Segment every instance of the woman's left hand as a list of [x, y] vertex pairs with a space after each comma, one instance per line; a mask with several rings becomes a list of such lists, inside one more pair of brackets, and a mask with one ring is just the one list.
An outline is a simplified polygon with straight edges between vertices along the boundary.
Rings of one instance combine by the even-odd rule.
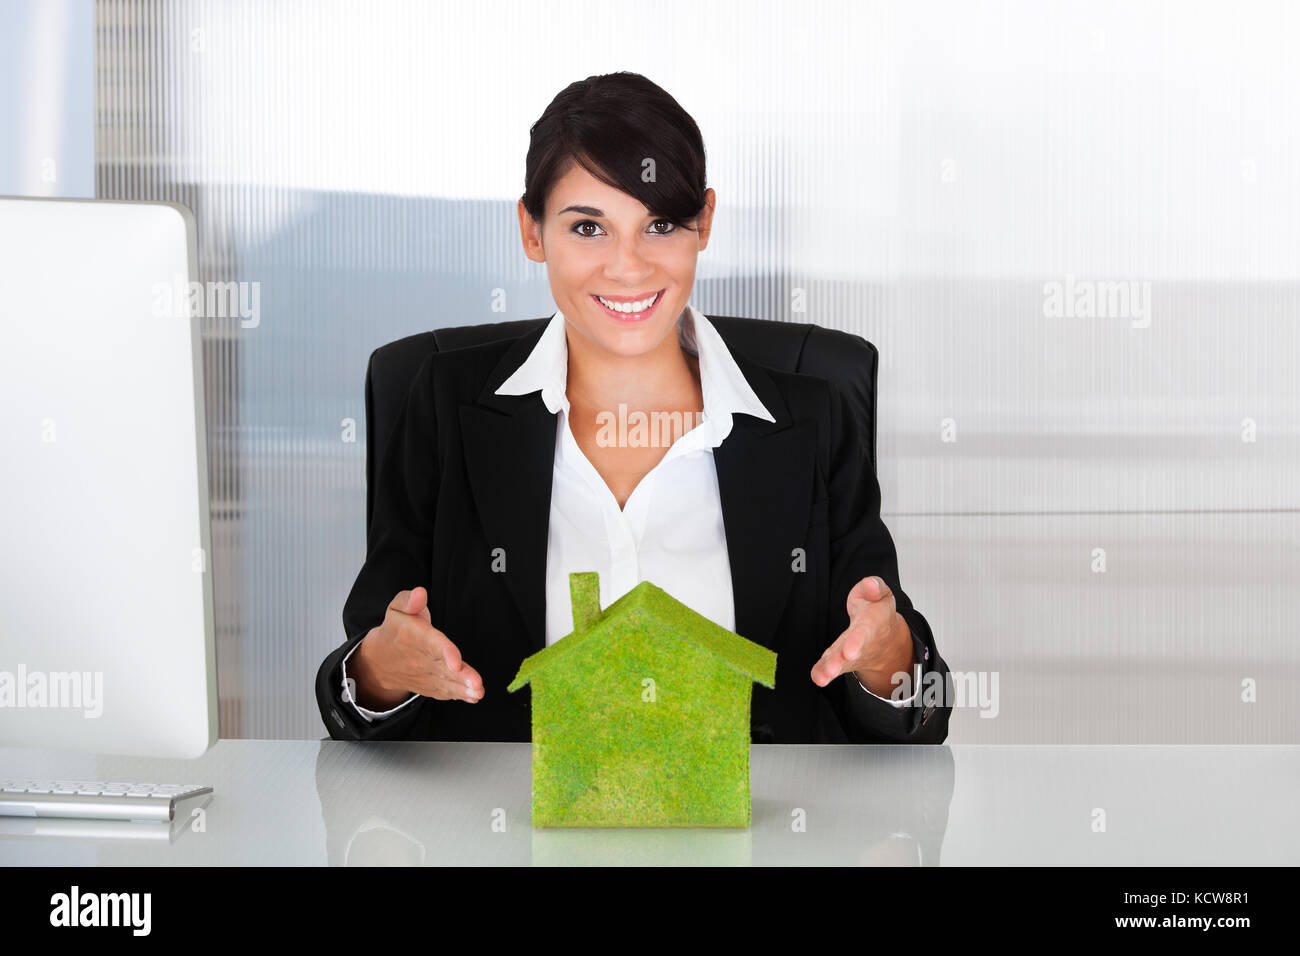
[[870, 576], [862, 579], [850, 590], [846, 602], [850, 625], [826, 651], [811, 672], [812, 680], [821, 688], [841, 674], [852, 671], [868, 690], [881, 697], [888, 697], [895, 684], [892, 679], [897, 673], [909, 674], [914, 658], [910, 629], [906, 621], [897, 611], [893, 593], [880, 577]]

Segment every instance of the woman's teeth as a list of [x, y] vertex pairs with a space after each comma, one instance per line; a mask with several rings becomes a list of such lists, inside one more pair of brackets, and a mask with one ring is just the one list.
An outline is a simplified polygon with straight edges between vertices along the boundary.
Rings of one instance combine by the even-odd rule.
[[595, 297], [607, 308], [613, 311], [627, 313], [638, 313], [644, 311], [654, 305], [657, 300], [659, 293], [656, 293], [645, 300], [629, 303], [616, 303], [598, 296]]

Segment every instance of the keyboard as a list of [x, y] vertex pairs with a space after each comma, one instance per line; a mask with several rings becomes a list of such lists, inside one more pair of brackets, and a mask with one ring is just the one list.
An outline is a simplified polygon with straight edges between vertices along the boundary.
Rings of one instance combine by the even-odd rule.
[[178, 803], [211, 793], [212, 787], [192, 784], [146, 784], [123, 782], [83, 781], [12, 780], [0, 779], [0, 817], [6, 816], [169, 823], [176, 817]]

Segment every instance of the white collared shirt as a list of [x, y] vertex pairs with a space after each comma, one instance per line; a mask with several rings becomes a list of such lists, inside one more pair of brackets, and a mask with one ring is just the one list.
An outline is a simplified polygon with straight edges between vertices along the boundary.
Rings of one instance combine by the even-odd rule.
[[755, 394], [713, 326], [688, 305], [677, 325], [678, 341], [684, 349], [698, 355], [704, 408], [700, 424], [681, 435], [633, 490], [622, 509], [608, 486], [577, 444], [568, 421], [570, 404], [566, 394], [568, 353], [565, 318], [558, 311], [528, 359], [497, 389], [497, 394], [524, 395], [540, 389], [543, 402], [557, 417], [557, 440], [548, 538], [546, 640], [549, 645], [573, 631], [569, 572], [596, 571], [599, 575], [601, 608], [605, 608], [643, 580], [649, 580], [686, 605], [728, 630], [734, 629], [734, 605], [730, 567], [712, 451], [731, 431], [733, 414], [744, 412], [768, 421], [775, 420]]
[[[649, 580], [679, 601], [727, 630], [734, 630], [734, 599], [729, 558], [713, 452], [731, 432], [734, 414], [746, 413], [770, 422], [776, 421], [754, 392], [722, 338], [707, 318], [688, 304], [676, 324], [680, 347], [698, 356], [703, 403], [699, 424], [677, 437], [660, 460], [638, 483], [623, 507], [576, 442], [568, 421], [570, 405], [567, 395], [568, 348], [565, 317], [557, 310], [529, 356], [495, 392], [504, 395], [524, 395], [539, 391], [548, 410], [557, 416], [547, 555], [545, 640], [549, 646], [573, 631], [569, 572], [597, 571], [602, 610], [644, 580]], [[415, 695], [391, 710], [376, 713], [356, 705], [348, 689], [344, 658], [344, 697], [368, 720], [389, 716], [415, 699]], [[912, 701], [879, 698], [898, 708]]]

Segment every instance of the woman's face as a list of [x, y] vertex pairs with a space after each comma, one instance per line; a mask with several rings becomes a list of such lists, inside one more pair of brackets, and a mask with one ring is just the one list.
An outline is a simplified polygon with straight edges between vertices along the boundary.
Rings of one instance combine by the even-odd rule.
[[[676, 320], [684, 310], [693, 286], [698, 253], [707, 246], [715, 196], [713, 189], [706, 190], [706, 205], [694, 224], [699, 232], [673, 226], [665, 220], [655, 218], [639, 200], [597, 179], [575, 162], [549, 193], [543, 225], [535, 224], [520, 201], [518, 211], [525, 252], [531, 260], [546, 263], [553, 298], [572, 329], [600, 350], [627, 357], [654, 351], [675, 328]], [[611, 311], [600, 299], [622, 307]], [[622, 311], [634, 304], [637, 311]]]

